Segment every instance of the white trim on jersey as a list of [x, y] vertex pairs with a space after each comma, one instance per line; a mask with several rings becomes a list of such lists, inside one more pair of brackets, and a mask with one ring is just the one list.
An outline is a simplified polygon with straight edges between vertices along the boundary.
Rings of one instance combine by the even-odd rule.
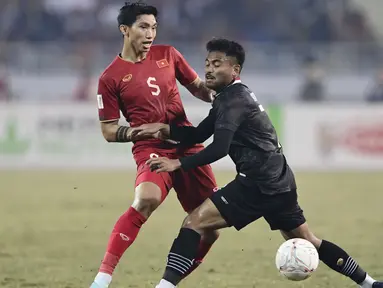
[[235, 84], [241, 83], [243, 82], [239, 79], [236, 79], [236, 80], [224, 88], [223, 91], [215, 95], [214, 94], [214, 98], [216, 98], [227, 88]]

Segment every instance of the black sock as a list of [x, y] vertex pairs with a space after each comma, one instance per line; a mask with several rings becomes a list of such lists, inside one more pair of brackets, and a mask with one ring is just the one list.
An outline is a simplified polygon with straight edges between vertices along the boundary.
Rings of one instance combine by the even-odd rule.
[[188, 271], [192, 266], [195, 259], [197, 255], [199, 245], [201, 237], [200, 234], [193, 230], [188, 228], [181, 228], [180, 232], [178, 236], [174, 241], [170, 251], [168, 255], [166, 269], [163, 278], [171, 283], [176, 286], [183, 278], [183, 277]]
[[362, 283], [366, 277], [366, 273], [358, 264], [355, 260], [351, 257], [342, 249], [336, 245], [330, 242], [323, 240], [321, 245], [318, 251], [320, 259], [329, 267], [334, 270], [350, 278], [358, 284]]

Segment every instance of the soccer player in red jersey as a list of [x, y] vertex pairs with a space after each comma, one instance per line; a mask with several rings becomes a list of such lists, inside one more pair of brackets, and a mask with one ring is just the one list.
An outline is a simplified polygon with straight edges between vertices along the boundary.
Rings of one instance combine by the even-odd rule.
[[[173, 46], [159, 45], [152, 45], [156, 35], [157, 25], [156, 18], [158, 10], [154, 7], [140, 3], [126, 4], [120, 10], [118, 21], [120, 31], [124, 37], [124, 45], [122, 51], [100, 76], [97, 99], [103, 136], [109, 142], [134, 142], [132, 152], [137, 165], [137, 171], [135, 185], [135, 199], [130, 208], [118, 219], [110, 236], [105, 255], [98, 273], [90, 288], [108, 288], [112, 279], [112, 273], [126, 249], [134, 242], [141, 227], [147, 220], [151, 214], [163, 201], [171, 188], [175, 189], [180, 203], [186, 212], [191, 212], [213, 193], [216, 183], [210, 166], [199, 167], [188, 172], [180, 171], [173, 173], [163, 173], [159, 174], [150, 171], [150, 167], [144, 163], [150, 158], [157, 157], [177, 158], [194, 154], [203, 149], [202, 145], [196, 145], [189, 147], [181, 147], [155, 139], [138, 138], [134, 132], [134, 128], [143, 124], [156, 122], [167, 123], [173, 123], [184, 126], [192, 124], [187, 120], [176, 83], [176, 79], [195, 96], [207, 102], [211, 102], [211, 93], [179, 52]], [[189, 273], [195, 269], [200, 263], [218, 237], [218, 232], [206, 231], [200, 243], [199, 255]], [[120, 111], [129, 123], [131, 127], [119, 126]]]

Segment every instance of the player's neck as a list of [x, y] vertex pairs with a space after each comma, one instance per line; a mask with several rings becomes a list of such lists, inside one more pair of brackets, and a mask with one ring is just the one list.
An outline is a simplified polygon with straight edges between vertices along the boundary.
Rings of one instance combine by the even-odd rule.
[[232, 80], [232, 81], [221, 87], [219, 87], [215, 89], [216, 95], [216, 96], [228, 87], [232, 85], [237, 83], [241, 83], [241, 81], [240, 77], [237, 77]]
[[139, 62], [145, 59], [147, 55], [148, 52], [142, 52], [136, 51], [132, 45], [127, 43], [125, 43], [122, 50], [121, 54], [121, 58], [125, 61], [134, 63]]

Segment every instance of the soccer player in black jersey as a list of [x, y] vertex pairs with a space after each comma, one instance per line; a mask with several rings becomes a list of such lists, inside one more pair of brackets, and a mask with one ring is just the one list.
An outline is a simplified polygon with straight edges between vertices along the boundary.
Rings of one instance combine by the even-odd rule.
[[217, 92], [209, 114], [197, 127], [178, 126], [156, 123], [143, 125], [134, 132], [142, 135], [151, 134], [156, 138], [177, 140], [182, 145], [190, 145], [203, 142], [214, 134], [214, 141], [203, 150], [193, 155], [178, 159], [169, 159], [165, 157], [149, 159], [146, 164], [158, 172], [170, 172], [179, 169], [187, 170], [214, 162], [229, 154], [236, 166], [237, 174], [235, 179], [219, 190], [187, 216], [180, 231], [171, 248], [163, 278], [157, 287], [162, 288], [176, 287], [192, 264], [196, 256], [201, 235], [205, 231], [234, 226], [238, 231], [263, 216], [273, 230], [280, 230], [284, 239], [302, 238], [311, 242], [317, 249], [321, 260], [332, 269], [350, 278], [362, 288], [374, 288], [383, 287], [383, 282], [378, 282], [371, 278], [343, 249], [328, 241], [317, 238], [310, 230], [297, 200], [297, 189], [293, 173], [284, 156], [274, 128], [268, 116], [254, 94], [239, 78], [245, 59], [245, 52], [240, 44], [224, 39], [214, 39], [207, 44], [208, 55], [206, 59], [206, 85]]

